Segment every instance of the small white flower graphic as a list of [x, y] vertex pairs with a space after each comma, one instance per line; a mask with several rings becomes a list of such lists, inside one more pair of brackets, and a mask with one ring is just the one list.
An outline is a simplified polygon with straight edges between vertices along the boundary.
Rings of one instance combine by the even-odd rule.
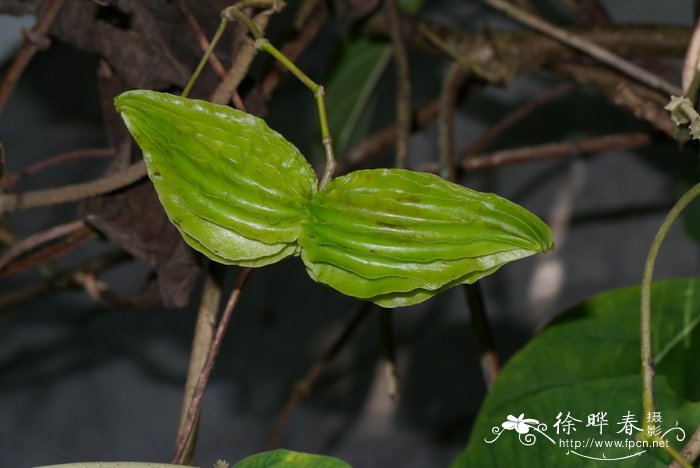
[[521, 413], [517, 418], [512, 415], [507, 415], [507, 421], [502, 423], [502, 427], [507, 430], [511, 430], [515, 429], [519, 434], [527, 434], [531, 427], [536, 427], [539, 423], [539, 421], [535, 419], [524, 419], [524, 413]]

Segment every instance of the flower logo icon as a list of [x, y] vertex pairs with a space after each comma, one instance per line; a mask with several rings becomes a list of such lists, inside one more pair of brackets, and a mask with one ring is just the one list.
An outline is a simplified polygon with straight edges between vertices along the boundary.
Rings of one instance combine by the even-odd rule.
[[531, 427], [536, 427], [539, 423], [539, 421], [535, 419], [524, 419], [524, 413], [521, 413], [517, 418], [512, 415], [507, 415], [507, 421], [502, 423], [502, 427], [507, 430], [511, 430], [515, 429], [519, 434], [527, 434]]

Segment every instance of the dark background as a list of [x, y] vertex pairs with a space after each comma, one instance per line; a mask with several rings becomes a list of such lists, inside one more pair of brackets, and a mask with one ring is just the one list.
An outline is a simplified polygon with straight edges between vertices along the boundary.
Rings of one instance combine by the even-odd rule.
[[[97, 305], [81, 292], [61, 292], [0, 312], [0, 466], [14, 467], [93, 460], [168, 461], [173, 453], [196, 307], [175, 311], [159, 308], [118, 310]], [[497, 193], [518, 202], [551, 223], [554, 211], [563, 210], [565, 230], [555, 252], [510, 264], [482, 282], [500, 356], [505, 361], [554, 315], [602, 290], [639, 283], [650, 240], [677, 195], [681, 157], [676, 144], [669, 142], [632, 152], [606, 152], [591, 156], [485, 170], [462, 179], [468, 186]], [[387, 397], [380, 357], [378, 317], [370, 317], [294, 415], [279, 444], [282, 448], [335, 455], [358, 467], [445, 467], [464, 447], [485, 390], [480, 371], [478, 353], [461, 287], [421, 304], [396, 310], [395, 322], [401, 396], [396, 404]], [[218, 457], [234, 461], [262, 449], [267, 434], [289, 391], [340, 331], [358, 303], [310, 280], [297, 258], [255, 272], [236, 311], [206, 395], [195, 464], [209, 467]], [[56, 41], [49, 50], [38, 54], [26, 71], [0, 119], [0, 133], [11, 172], [60, 151], [106, 145], [98, 99], [95, 56]], [[647, 128], [594, 93], [580, 90], [543, 108], [503, 135], [493, 149]], [[560, 81], [545, 72], [534, 72], [501, 88], [492, 88], [458, 108], [456, 148], [463, 148], [510, 109]], [[286, 77], [272, 104], [270, 124], [308, 153], [310, 129], [316, 124], [312, 96], [296, 82]], [[692, 2], [634, 1], [604, 1], [617, 21], [691, 25]], [[656, 278], [697, 275], [698, 248], [679, 224], [672, 230], [658, 262]], [[77, 217], [75, 204], [11, 214], [5, 218], [19, 238]], [[106, 162], [87, 161], [34, 177], [20, 187], [25, 190], [96, 178], [105, 172]], [[446, 62], [412, 51], [412, 76], [418, 100], [436, 90]], [[471, 2], [429, 1], [423, 13], [447, 24], [467, 26]], [[19, 43], [19, 27], [33, 24], [33, 18], [0, 16], [0, 61], [6, 65]], [[124, 292], [137, 290], [149, 272], [133, 261], [103, 277]], [[411, 139], [411, 160], [417, 162], [436, 158], [436, 132], [434, 124]], [[0, 291], [8, 292], [39, 277], [35, 272], [0, 281]], [[391, 112], [393, 67], [388, 68], [380, 88]], [[303, 57], [300, 64], [320, 77], [320, 63], [314, 55]], [[92, 244], [67, 264], [109, 247], [103, 240]], [[492, 25], [511, 24], [496, 18]]]

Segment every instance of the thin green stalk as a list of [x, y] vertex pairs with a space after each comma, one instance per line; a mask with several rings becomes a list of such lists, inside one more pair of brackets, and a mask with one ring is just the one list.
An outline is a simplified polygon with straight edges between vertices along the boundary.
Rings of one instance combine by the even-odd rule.
[[335, 170], [336, 163], [332, 146], [332, 140], [327, 119], [327, 115], [324, 97], [325, 92], [323, 87], [315, 82], [310, 78], [266, 39], [262, 38], [256, 40], [256, 44], [258, 48], [270, 54], [301, 81], [306, 87], [310, 89], [316, 98], [323, 145], [325, 149], [326, 159], [326, 164], [322, 178], [319, 187], [324, 187], [331, 179]]
[[[682, 196], [669, 212], [658, 231], [652, 243], [646, 260], [641, 289], [640, 329], [642, 388], [642, 407], [645, 414], [653, 412], [655, 407], [654, 396], [654, 382], [655, 364], [652, 356], [651, 333], [651, 305], [650, 301], [653, 272], [657, 255], [663, 242], [673, 223], [690, 202], [700, 195], [700, 182]], [[645, 434], [650, 423], [645, 417], [643, 427]], [[682, 466], [690, 466], [687, 462]]]
[[186, 97], [188, 96], [194, 84], [198, 78], [203, 68], [208, 61], [210, 56], [213, 52], [221, 37], [228, 23], [228, 19], [222, 18], [218, 28], [207, 49], [192, 75], [189, 81], [180, 96]]
[[257, 27], [246, 14], [242, 13], [240, 3], [222, 10], [222, 17], [223, 21], [232, 21], [237, 20], [242, 22], [256, 41], [256, 47], [268, 53], [280, 63], [304, 84], [314, 94], [317, 104], [323, 144], [326, 156], [326, 164], [323, 175], [318, 187], [324, 187], [331, 179], [335, 171], [336, 164], [332, 144], [332, 139], [328, 124], [324, 96], [325, 92], [323, 87], [315, 82], [266, 39]]

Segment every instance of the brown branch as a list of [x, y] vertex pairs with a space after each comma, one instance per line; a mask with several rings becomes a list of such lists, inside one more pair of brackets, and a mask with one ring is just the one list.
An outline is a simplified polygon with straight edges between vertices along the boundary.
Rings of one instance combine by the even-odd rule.
[[[212, 94], [209, 100], [214, 103], [221, 104], [229, 102], [251, 66], [253, 60], [257, 54], [258, 50], [255, 46], [254, 40], [246, 34], [235, 58], [233, 63], [226, 74]], [[254, 17], [252, 21], [261, 33], [264, 33], [270, 18], [269, 12], [262, 12]]]
[[77, 285], [74, 279], [76, 274], [87, 272], [97, 273], [105, 270], [130, 258], [124, 251], [118, 251], [87, 260], [75, 267], [69, 269], [56, 272], [49, 278], [40, 282], [35, 282], [25, 287], [15, 289], [0, 297], [0, 312], [5, 312], [13, 309], [25, 301], [32, 300], [49, 293]]
[[[615, 134], [572, 141], [552, 143], [521, 148], [498, 151], [478, 157], [468, 156], [461, 161], [461, 166], [464, 170], [469, 171], [542, 160], [555, 159], [580, 154], [584, 154], [615, 150], [626, 150], [640, 148], [648, 146], [654, 142], [653, 137], [647, 133], [639, 132]], [[429, 169], [432, 173], [439, 168], [425, 165], [424, 169]]]
[[[464, 72], [459, 63], [455, 62], [450, 68], [444, 81], [440, 101], [440, 113], [438, 135], [439, 157], [439, 172], [441, 176], [456, 183], [457, 175], [455, 161], [453, 137], [454, 125], [454, 110], [457, 99], [457, 92], [465, 77]], [[491, 330], [480, 284], [478, 282], [474, 284], [465, 284], [465, 292], [481, 356], [480, 362], [485, 383], [487, 388], [491, 387], [499, 371], [500, 366]]]
[[[201, 51], [204, 53], [209, 49], [210, 43], [205, 34], [201, 26], [189, 8], [185, 0], [176, 0], [176, 5], [187, 21], [194, 34]], [[211, 53], [208, 59], [209, 65], [221, 81], [226, 75], [226, 70], [219, 58], [215, 53]], [[237, 109], [245, 111], [245, 106], [237, 90], [234, 90], [232, 96], [232, 102]]]
[[565, 95], [572, 91], [575, 87], [570, 83], [564, 83], [546, 91], [510, 112], [494, 124], [474, 141], [468, 148], [464, 150], [464, 157], [475, 156], [480, 153], [498, 136], [506, 130], [519, 122], [544, 105]]
[[27, 177], [55, 166], [68, 162], [94, 158], [111, 158], [116, 155], [116, 151], [111, 148], [96, 148], [94, 149], [84, 149], [71, 151], [59, 154], [34, 163], [16, 172], [6, 174], [0, 185], [3, 191], [11, 190], [22, 180]]
[[397, 400], [399, 396], [399, 382], [398, 367], [396, 358], [393, 319], [394, 309], [381, 309], [379, 312], [381, 348], [381, 354], [384, 365], [386, 376], [388, 396], [393, 400]]
[[0, 214], [30, 208], [47, 206], [76, 201], [86, 198], [110, 192], [130, 185], [146, 175], [146, 166], [144, 161], [140, 161], [115, 174], [87, 182], [50, 189], [46, 189], [29, 192], [5, 194], [0, 195]]
[[308, 397], [316, 383], [325, 372], [328, 367], [338, 354], [342, 350], [373, 308], [373, 303], [363, 302], [356, 311], [341, 332], [329, 347], [307, 372], [305, 376], [296, 382], [294, 388], [277, 417], [272, 429], [269, 434], [265, 446], [265, 450], [271, 450], [276, 447], [280, 437], [292, 414], [301, 402]]
[[[500, 83], [509, 81], [523, 74], [549, 64], [580, 57], [576, 50], [537, 32], [490, 30], [485, 34], [472, 33], [432, 22], [420, 16], [400, 15], [403, 39], [415, 45], [443, 55], [464, 65], [466, 70], [490, 82]], [[688, 27], [664, 26], [615, 25], [608, 27], [580, 28], [567, 28], [566, 31], [625, 57], [658, 57], [667, 56], [682, 57], [685, 52], [691, 31]], [[389, 36], [384, 14], [377, 14], [364, 26], [367, 33]], [[439, 45], [429, 38], [438, 39]]]
[[603, 47], [578, 35], [547, 22], [527, 12], [504, 0], [481, 0], [491, 7], [504, 13], [514, 19], [575, 49], [588, 55], [596, 60], [613, 68], [649, 87], [673, 95], [681, 95], [682, 91], [676, 86], [654, 74], [644, 69]]
[[697, 21], [685, 56], [682, 72], [682, 86], [685, 96], [694, 102], [697, 96], [698, 89], [700, 86], [700, 35], [700, 21]]
[[406, 167], [409, 148], [411, 125], [411, 85], [409, 65], [406, 50], [401, 35], [397, 7], [394, 0], [384, 0], [385, 8], [396, 66], [396, 113], [397, 135], [395, 166], [400, 169]]
[[0, 114], [3, 111], [8, 99], [26, 67], [39, 49], [47, 47], [48, 43], [47, 34], [57, 15], [66, 0], [50, 0], [45, 8], [40, 15], [34, 27], [30, 30], [25, 32], [23, 44], [10, 65], [0, 85]]
[[615, 104], [628, 111], [637, 118], [648, 122], [672, 138], [676, 136], [676, 126], [672, 121], [669, 114], [664, 108], [668, 101], [668, 96], [649, 89], [626, 78], [621, 74], [603, 67], [572, 63], [561, 63], [551, 66], [551, 70], [576, 82], [592, 88], [602, 93]]
[[444, 79], [440, 99], [440, 104], [438, 124], [439, 145], [439, 154], [440, 176], [448, 180], [455, 181], [457, 178], [457, 172], [454, 159], [454, 115], [457, 97], [458, 92], [466, 77], [464, 70], [459, 64], [453, 63], [448, 70]]
[[[210, 45], [210, 44], [201, 26], [189, 8], [185, 0], [176, 0], [176, 6], [187, 21], [194, 34], [197, 43], [203, 53], [207, 51]], [[224, 77], [226, 73], [225, 68], [214, 52], [208, 57], [209, 64], [212, 69], [220, 79]]]
[[487, 314], [482, 290], [479, 282], [472, 284], [464, 284], [464, 289], [470, 312], [471, 312], [472, 324], [480, 352], [480, 364], [484, 380], [487, 390], [491, 388], [497, 377], [500, 371], [500, 363]]
[[98, 279], [96, 272], [81, 272], [74, 273], [71, 279], [73, 283], [82, 287], [89, 297], [93, 299], [96, 303], [108, 306], [124, 308], [144, 308], [151, 307], [161, 302], [160, 292], [152, 288], [143, 290], [132, 296], [124, 295], [116, 291], [105, 282]]
[[[700, 427], [698, 427], [693, 434], [681, 451], [680, 454], [689, 464], [693, 464], [697, 460], [700, 455]], [[681, 464], [675, 461], [669, 465], [669, 468], [681, 468]]]
[[20, 242], [16, 244], [6, 251], [0, 257], [0, 272], [5, 269], [10, 262], [16, 258], [30, 251], [43, 244], [61, 237], [73, 234], [77, 231], [86, 227], [84, 221], [80, 220], [56, 226], [49, 229], [29, 236], [25, 238]]
[[199, 417], [202, 408], [204, 392], [212, 371], [226, 331], [234, 310], [238, 302], [241, 292], [252, 272], [252, 268], [245, 268], [240, 275], [233, 289], [217, 326], [216, 331], [200, 374], [193, 392], [185, 421], [178, 433], [176, 448], [176, 453], [172, 462], [174, 464], [182, 464], [186, 454], [188, 444], [194, 431], [195, 424]]
[[96, 237], [96, 232], [91, 228], [87, 226], [83, 226], [57, 243], [44, 248], [35, 253], [31, 254], [8, 265], [6, 269], [0, 274], [0, 278], [4, 278], [24, 271], [45, 265], [49, 262], [63, 256], [84, 245]]
[[[203, 368], [214, 337], [214, 333], [221, 295], [221, 290], [223, 282], [225, 269], [221, 264], [210, 263], [203, 289], [196, 322], [186, 381], [178, 435], [183, 431], [187, 420], [187, 415], [193, 398], [196, 385]], [[192, 460], [199, 423], [199, 416], [196, 416], [192, 435], [188, 438], [182, 463], [190, 464]]]

